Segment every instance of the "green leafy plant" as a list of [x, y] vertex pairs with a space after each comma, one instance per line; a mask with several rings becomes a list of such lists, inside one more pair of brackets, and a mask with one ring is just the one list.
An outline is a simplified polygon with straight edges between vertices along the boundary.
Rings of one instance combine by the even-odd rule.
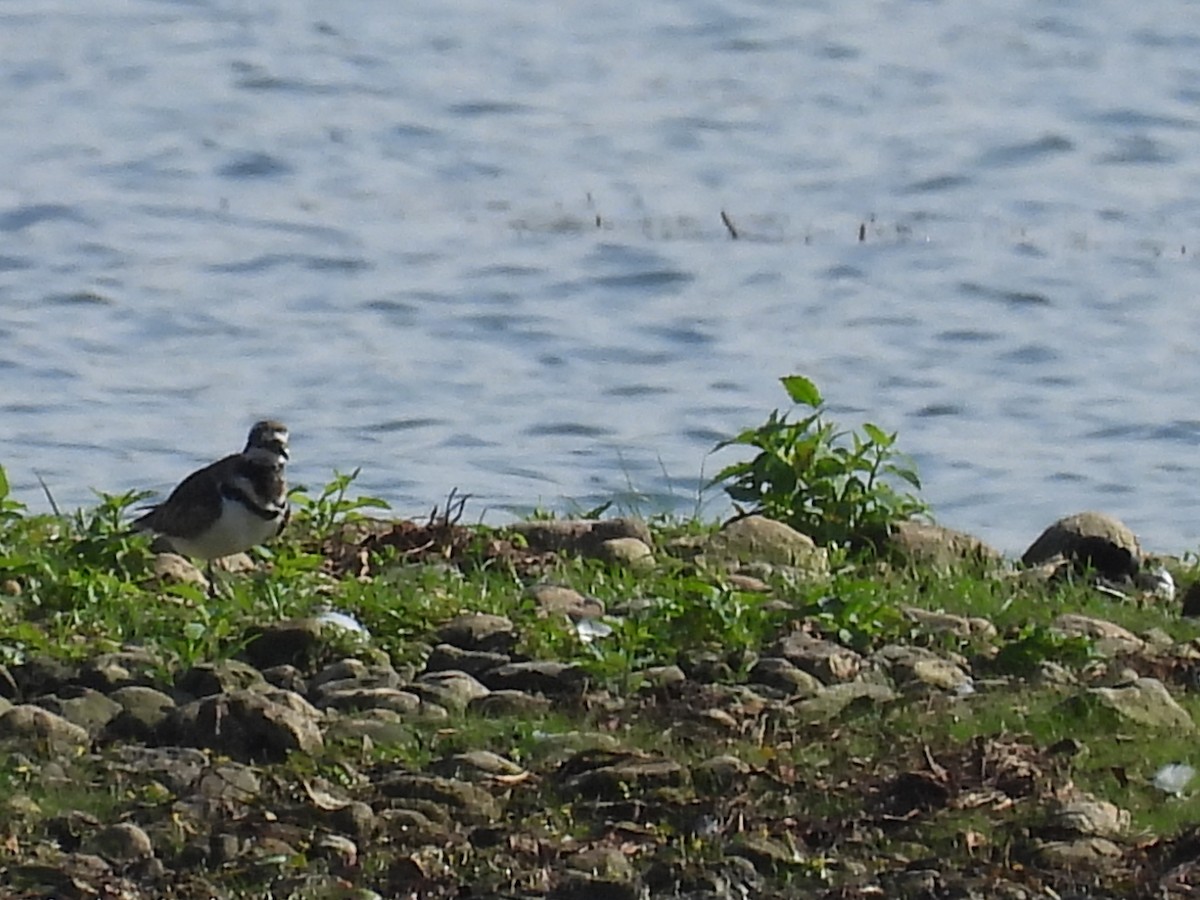
[[929, 507], [914, 494], [896, 489], [896, 481], [920, 489], [919, 477], [911, 460], [895, 449], [896, 433], [888, 433], [872, 423], [865, 423], [860, 432], [843, 430], [826, 418], [825, 402], [814, 382], [802, 376], [790, 375], [780, 379], [791, 400], [807, 412], [795, 420], [788, 412], [772, 411], [765, 423], [718, 444], [716, 450], [729, 446], [750, 446], [760, 451], [753, 459], [728, 465], [715, 476], [711, 483], [729, 482], [725, 489], [736, 504], [749, 504], [749, 510], [783, 521], [823, 544], [846, 544], [856, 548], [874, 545], [894, 523], [927, 513]]
[[381, 498], [370, 496], [347, 497], [347, 490], [360, 474], [361, 468], [355, 468], [351, 473], [334, 472], [334, 478], [324, 486], [321, 493], [313, 499], [302, 490], [294, 490], [289, 497], [297, 506], [297, 522], [306, 525], [316, 537], [329, 536], [340, 523], [363, 519], [361, 511], [365, 509], [389, 509], [389, 504]]

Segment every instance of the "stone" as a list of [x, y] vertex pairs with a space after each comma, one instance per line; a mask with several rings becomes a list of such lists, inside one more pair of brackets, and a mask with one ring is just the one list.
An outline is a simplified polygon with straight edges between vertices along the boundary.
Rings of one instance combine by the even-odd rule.
[[547, 583], [540, 583], [530, 587], [529, 594], [541, 612], [548, 614], [563, 614], [574, 619], [589, 618], [597, 618], [604, 615], [605, 607], [602, 601], [582, 594], [569, 586]]
[[245, 644], [242, 654], [249, 663], [260, 670], [282, 665], [292, 665], [302, 670], [311, 670], [314, 662], [326, 652], [334, 653], [333, 647], [346, 636], [344, 629], [313, 616], [299, 618], [253, 627], [247, 630]]
[[998, 634], [996, 627], [987, 619], [980, 617], [967, 617], [943, 612], [933, 611], [911, 606], [901, 608], [902, 614], [926, 632], [936, 634], [947, 634], [963, 638], [979, 637], [988, 640], [994, 639]]
[[773, 656], [783, 657], [799, 668], [811, 674], [824, 684], [850, 681], [858, 676], [862, 670], [865, 662], [861, 655], [836, 643], [797, 631], [785, 635], [776, 641], [768, 653]]
[[931, 523], [913, 519], [898, 522], [893, 525], [885, 541], [886, 550], [905, 561], [945, 569], [966, 565], [997, 564], [1004, 558], [999, 551], [972, 535]]
[[577, 665], [553, 661], [535, 660], [504, 665], [483, 673], [479, 680], [490, 690], [513, 690], [557, 696], [578, 694], [581, 690], [586, 677], [584, 671]]
[[121, 705], [98, 691], [77, 686], [72, 687], [68, 686], [63, 689], [63, 696], [56, 694], [44, 696], [37, 700], [37, 704], [82, 727], [92, 734], [96, 734], [122, 711]]
[[437, 641], [467, 650], [510, 654], [516, 643], [517, 637], [512, 621], [504, 616], [481, 613], [465, 613], [456, 617], [439, 628], [436, 633]]
[[461, 671], [477, 677], [485, 671], [511, 662], [511, 657], [506, 654], [481, 651], [464, 650], [449, 644], [440, 643], [435, 646], [426, 662], [426, 672], [449, 670]]
[[1128, 685], [1119, 687], [1099, 687], [1089, 689], [1086, 693], [1128, 720], [1153, 728], [1188, 733], [1195, 732], [1196, 726], [1187, 711], [1175, 701], [1163, 684], [1155, 678], [1143, 677]]
[[265, 690], [241, 690], [204, 697], [172, 712], [171, 731], [186, 745], [214, 749], [238, 760], [282, 761], [289, 752], [313, 753], [321, 749], [324, 743], [318, 724], [321, 714], [299, 695], [273, 688]]
[[198, 567], [185, 557], [172, 552], [162, 552], [155, 555], [153, 567], [154, 579], [161, 584], [194, 584], [206, 592], [209, 588], [208, 579]]
[[605, 540], [598, 545], [595, 555], [603, 561], [639, 572], [652, 570], [656, 564], [653, 551], [647, 543], [635, 537], [621, 537]]
[[796, 852], [781, 841], [762, 834], [743, 833], [736, 836], [727, 847], [727, 854], [742, 857], [750, 861], [758, 872], [768, 874], [799, 862]]
[[315, 857], [327, 860], [337, 867], [344, 869], [350, 869], [356, 866], [358, 861], [358, 848], [354, 841], [340, 835], [325, 833], [320, 835], [312, 842], [311, 855]]
[[320, 709], [333, 709], [343, 713], [369, 710], [389, 710], [404, 715], [415, 715], [421, 711], [422, 699], [413, 691], [392, 687], [349, 687], [335, 687], [319, 692], [315, 699], [315, 706]]
[[176, 705], [172, 697], [154, 688], [135, 685], [117, 688], [109, 695], [111, 700], [119, 704], [120, 712], [106, 725], [105, 734], [110, 739], [134, 740], [150, 743], [158, 730]]
[[456, 779], [402, 772], [393, 772], [378, 781], [377, 786], [381, 793], [390, 798], [404, 798], [430, 801], [447, 809], [456, 821], [475, 822], [495, 822], [500, 818], [501, 808], [495, 797], [479, 786]]
[[748, 677], [751, 682], [765, 685], [780, 691], [787, 695], [801, 698], [814, 696], [825, 687], [817, 677], [800, 668], [788, 659], [783, 657], [765, 657], [758, 660], [748, 673]]
[[468, 707], [468, 712], [487, 717], [503, 717], [513, 715], [536, 715], [548, 712], [553, 704], [546, 697], [533, 695], [524, 691], [509, 689], [492, 689], [489, 694], [471, 701]]
[[688, 679], [681, 666], [670, 664], [672, 665], [654, 666], [644, 669], [637, 673], [649, 687], [659, 689], [683, 683]]
[[812, 539], [783, 523], [758, 515], [751, 515], [730, 522], [709, 538], [703, 546], [703, 554], [707, 560], [730, 564], [759, 562], [796, 567], [807, 571], [815, 577], [828, 575], [828, 557], [825, 550], [816, 546]]
[[1077, 614], [1068, 613], [1059, 616], [1050, 624], [1053, 630], [1067, 636], [1080, 636], [1094, 640], [1094, 650], [1105, 655], [1135, 654], [1143, 650], [1146, 642], [1123, 627], [1103, 619]]
[[448, 709], [460, 712], [465, 710], [471, 702], [490, 693], [489, 689], [473, 676], [460, 671], [446, 670], [447, 671], [425, 673], [408, 686], [408, 690], [427, 702], [436, 703]]
[[640, 795], [662, 788], [680, 787], [688, 777], [687, 770], [677, 760], [626, 754], [612, 754], [603, 751], [585, 750], [567, 759], [560, 768], [560, 777], [563, 790], [581, 797], [602, 800], [618, 800]]
[[740, 758], [730, 755], [720, 755], [706, 759], [692, 767], [693, 781], [700, 790], [712, 792], [725, 792], [741, 785], [748, 779], [752, 771], [751, 766]]
[[91, 743], [87, 730], [50, 711], [35, 705], [15, 705], [0, 716], [0, 739], [16, 738], [21, 740], [28, 747], [39, 746], [44, 743], [51, 752], [70, 747], [86, 747]]
[[1125, 856], [1121, 847], [1109, 839], [1101, 837], [1089, 837], [1076, 840], [1044, 842], [1037, 847], [1037, 858], [1041, 864], [1055, 868], [1077, 869], [1081, 868], [1096, 869], [1105, 869], [1119, 862]]
[[616, 518], [604, 520], [540, 520], [517, 523], [511, 526], [511, 531], [524, 537], [529, 549], [536, 552], [554, 552], [567, 551], [593, 556], [600, 544], [608, 540], [629, 537], [638, 539], [648, 546], [653, 546], [652, 536], [646, 522], [631, 518]]
[[956, 691], [971, 683], [971, 676], [959, 666], [924, 648], [906, 645], [890, 644], [881, 648], [872, 655], [871, 660], [885, 669], [896, 683], [900, 685], [919, 683], [949, 691]]
[[1053, 828], [1074, 836], [1095, 836], [1107, 838], [1119, 838], [1127, 832], [1131, 823], [1131, 813], [1110, 802], [1101, 800], [1085, 795], [1080, 795], [1061, 802], [1056, 810], [1052, 813], [1050, 821]]
[[1078, 572], [1093, 570], [1103, 577], [1119, 581], [1132, 578], [1137, 574], [1142, 557], [1142, 552], [1135, 534], [1126, 526], [1114, 517], [1099, 512], [1083, 512], [1059, 520], [1047, 528], [1022, 555], [1021, 562], [1027, 566], [1039, 566], [1059, 559], [1069, 561]]
[[225, 659], [214, 662], [197, 664], [183, 673], [176, 679], [175, 688], [195, 698], [205, 697], [231, 691], [268, 686], [258, 669], [244, 662], [232, 659]]
[[139, 648], [129, 648], [121, 651], [101, 654], [85, 662], [80, 670], [78, 683], [106, 694], [124, 686], [136, 684], [145, 685], [151, 684], [158, 676], [158, 672], [164, 667], [163, 660], [150, 651]]
[[836, 717], [853, 703], [868, 703], [874, 705], [881, 705], [895, 700], [898, 696], [894, 690], [884, 685], [860, 681], [854, 681], [828, 686], [816, 696], [796, 703], [793, 709], [802, 720], [814, 723], [829, 721]]
[[91, 851], [114, 863], [130, 862], [154, 856], [153, 843], [146, 831], [132, 822], [122, 822], [107, 826], [97, 833], [88, 843]]
[[431, 770], [436, 774], [451, 778], [474, 782], [483, 781], [498, 777], [514, 778], [525, 774], [525, 770], [514, 762], [494, 752], [485, 750], [476, 750], [455, 754], [432, 765]]

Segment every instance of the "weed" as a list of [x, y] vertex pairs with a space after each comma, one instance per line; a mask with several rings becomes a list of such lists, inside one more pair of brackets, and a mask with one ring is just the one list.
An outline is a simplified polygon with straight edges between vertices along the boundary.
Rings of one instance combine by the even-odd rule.
[[711, 484], [729, 481], [725, 489], [735, 504], [750, 504], [751, 510], [785, 522], [822, 544], [846, 544], [856, 548], [873, 547], [894, 523], [928, 513], [928, 506], [913, 494], [899, 492], [891, 482], [901, 481], [919, 490], [920, 482], [913, 463], [894, 448], [896, 433], [889, 434], [870, 422], [863, 425], [861, 433], [842, 430], [825, 417], [825, 402], [815, 384], [804, 376], [792, 375], [780, 379], [792, 402], [811, 411], [793, 422], [787, 412], [772, 411], [765, 423], [718, 444], [715, 450], [734, 445], [754, 447], [760, 452], [751, 460], [730, 464], [716, 474]]

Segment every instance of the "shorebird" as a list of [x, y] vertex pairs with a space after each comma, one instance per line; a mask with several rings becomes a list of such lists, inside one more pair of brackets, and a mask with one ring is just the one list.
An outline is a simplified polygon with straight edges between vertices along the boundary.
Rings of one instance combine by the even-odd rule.
[[251, 428], [244, 450], [225, 457], [188, 475], [165, 500], [134, 521], [133, 527], [162, 536], [179, 554], [206, 560], [210, 592], [215, 592], [212, 567], [214, 560], [250, 549], [274, 537], [281, 531], [289, 516], [284, 466], [288, 459], [288, 428], [278, 421], [262, 420]]

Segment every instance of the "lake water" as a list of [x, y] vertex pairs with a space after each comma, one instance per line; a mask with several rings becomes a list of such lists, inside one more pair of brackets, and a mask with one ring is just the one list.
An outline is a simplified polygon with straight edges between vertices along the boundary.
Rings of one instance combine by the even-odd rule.
[[[529, 3], [254, 0], [5, 0], [0, 13], [0, 455], [20, 499], [45, 510], [37, 473], [65, 507], [90, 502], [93, 490], [167, 489], [192, 467], [240, 447], [254, 418], [277, 415], [293, 428], [293, 480], [317, 487], [334, 471], [362, 467], [360, 490], [386, 497], [401, 515], [424, 515], [453, 488], [473, 494], [466, 518], [501, 521], [536, 505], [563, 511], [615, 498], [644, 512], [695, 510], [700, 484], [734, 454], [707, 455], [713, 444], [787, 402], [776, 378], [795, 371], [815, 379], [842, 423], [878, 422], [917, 460], [937, 519], [1018, 553], [1056, 517], [1092, 507], [1119, 515], [1155, 550], [1184, 552], [1200, 542], [1199, 408], [1200, 20], [1187, 6], [1097, 2], [794, 2]], [[699, 499], [709, 518], [729, 509], [715, 490]]]

